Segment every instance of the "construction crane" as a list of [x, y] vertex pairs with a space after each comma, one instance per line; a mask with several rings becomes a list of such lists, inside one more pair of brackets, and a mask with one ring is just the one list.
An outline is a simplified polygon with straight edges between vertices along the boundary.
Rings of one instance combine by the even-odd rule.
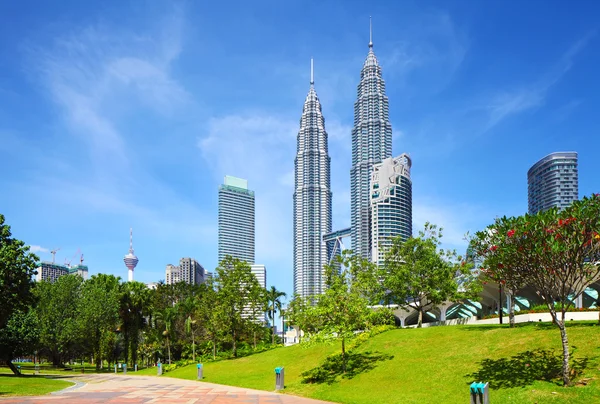
[[80, 254], [80, 248], [78, 248], [78, 249], [75, 254], [74, 254], [70, 260], [66, 261], [65, 262], [65, 266], [69, 267], [69, 268], [71, 267], [71, 263], [76, 256]]
[[55, 258], [56, 252], [60, 250], [60, 248], [56, 248], [56, 249], [50, 251], [50, 252], [52, 255], [52, 262], [54, 265], [55, 261]]

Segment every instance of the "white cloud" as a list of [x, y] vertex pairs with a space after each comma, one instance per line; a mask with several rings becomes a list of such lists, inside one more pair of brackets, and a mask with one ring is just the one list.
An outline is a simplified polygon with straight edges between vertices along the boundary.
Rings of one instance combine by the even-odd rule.
[[592, 31], [577, 41], [565, 52], [554, 66], [553, 66], [537, 80], [520, 88], [509, 91], [504, 90], [499, 93], [492, 96], [492, 101], [483, 107], [489, 113], [489, 118], [486, 129], [488, 130], [496, 125], [509, 116], [542, 106], [550, 89], [561, 80], [564, 75], [569, 72], [574, 63], [574, 59], [587, 45], [590, 40], [596, 35], [596, 31]]
[[32, 253], [48, 253], [51, 251], [47, 248], [45, 248], [38, 245], [30, 245], [29, 247], [29, 251]]
[[202, 156], [212, 169], [212, 174], [215, 180], [221, 183], [225, 175], [231, 175], [247, 179], [249, 188], [255, 192], [256, 204], [256, 255], [259, 262], [266, 260], [282, 260], [291, 262], [292, 226], [292, 216], [293, 172], [298, 125], [297, 121], [283, 117], [276, 117], [258, 113], [241, 115], [231, 115], [219, 118], [213, 118], [208, 122], [207, 133], [197, 142]]
[[[292, 251], [292, 209], [294, 182], [294, 160], [296, 152], [296, 139], [299, 126], [297, 119], [254, 112], [209, 119], [206, 134], [198, 140], [198, 144], [202, 157], [210, 166], [214, 179], [221, 183], [225, 175], [234, 175], [248, 180], [250, 189], [256, 192], [256, 248], [257, 260], [278, 260], [291, 263]], [[334, 216], [348, 215], [350, 202], [347, 189], [335, 187], [342, 183], [349, 182], [349, 169], [336, 165], [339, 169], [332, 173], [332, 183], [334, 187]], [[330, 155], [339, 154], [349, 154], [344, 150], [349, 139], [350, 128], [334, 120], [327, 120], [326, 129], [330, 136], [329, 140]]]

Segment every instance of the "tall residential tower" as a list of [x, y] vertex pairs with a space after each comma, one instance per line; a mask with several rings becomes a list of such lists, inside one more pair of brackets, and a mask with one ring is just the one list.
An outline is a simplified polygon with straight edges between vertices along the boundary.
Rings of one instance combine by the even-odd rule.
[[533, 165], [528, 171], [528, 203], [529, 213], [532, 214], [549, 209], [553, 207], [564, 208], [570, 205], [573, 201], [578, 199], [578, 156], [576, 152], [555, 152], [546, 156]]
[[293, 196], [294, 224], [293, 228], [294, 270], [294, 292], [304, 297], [320, 294], [325, 290], [325, 280], [323, 267], [327, 264], [328, 255], [326, 246], [322, 241], [323, 234], [331, 232], [332, 228], [332, 195], [330, 183], [330, 158], [328, 154], [328, 137], [325, 127], [325, 123], [320, 102], [314, 88], [314, 79], [313, 62], [311, 59], [311, 77], [309, 91], [304, 103], [297, 140], [297, 153], [295, 161], [295, 191]]
[[385, 93], [385, 84], [382, 77], [381, 68], [373, 51], [372, 32], [371, 28], [369, 51], [361, 72], [361, 78], [357, 90], [357, 98], [354, 108], [354, 125], [352, 132], [351, 202], [352, 250], [365, 258], [371, 258], [371, 226], [370, 203], [370, 183], [374, 165], [380, 163], [387, 158], [392, 157], [392, 128], [389, 120], [388, 99]]
[[251, 264], [255, 263], [255, 199], [254, 192], [248, 189], [248, 181], [243, 179], [225, 175], [224, 184], [219, 187], [218, 206], [218, 259], [219, 263], [228, 255]]
[[405, 241], [412, 236], [412, 183], [410, 175], [410, 171], [412, 164], [410, 157], [405, 153], [395, 158], [386, 158], [380, 163], [374, 165], [371, 181], [371, 236], [372, 246], [371, 257], [373, 262], [382, 265], [385, 259], [385, 255], [391, 246], [394, 238], [399, 236]]

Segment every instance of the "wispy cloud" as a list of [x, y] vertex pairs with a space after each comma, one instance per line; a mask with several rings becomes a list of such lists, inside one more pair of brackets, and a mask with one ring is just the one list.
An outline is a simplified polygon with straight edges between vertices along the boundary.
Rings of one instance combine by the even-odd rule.
[[483, 108], [489, 113], [489, 118], [485, 130], [487, 131], [498, 124], [505, 119], [513, 115], [542, 106], [551, 88], [562, 79], [565, 74], [569, 72], [575, 63], [575, 58], [588, 44], [596, 36], [596, 31], [591, 31], [572, 45], [561, 57], [556, 64], [539, 79], [532, 84], [524, 86], [520, 88], [509, 91], [503, 91], [494, 95], [490, 103]]
[[[387, 76], [406, 87], [410, 86], [420, 93], [427, 92], [436, 93], [446, 87], [460, 67], [468, 51], [469, 45], [468, 36], [456, 25], [451, 16], [447, 12], [440, 10], [434, 10], [413, 16], [407, 21], [401, 23], [400, 34], [401, 39], [393, 45], [393, 51], [388, 55], [382, 55], [381, 60]], [[411, 84], [417, 82], [418, 86]]]
[[29, 247], [29, 251], [33, 253], [48, 253], [50, 252], [48, 248], [45, 248], [38, 245], [30, 245]]
[[[296, 138], [299, 128], [298, 119], [285, 116], [273, 116], [261, 111], [213, 118], [209, 120], [205, 134], [197, 141], [202, 157], [209, 165], [213, 178], [221, 184], [224, 175], [232, 175], [248, 179], [250, 188], [256, 192], [256, 236], [257, 260], [278, 260], [291, 262], [292, 246], [292, 198], [294, 190], [294, 160], [296, 152]], [[330, 135], [330, 154], [336, 153], [347, 140], [346, 132], [349, 128], [335, 120], [326, 122], [326, 128]], [[349, 205], [349, 197], [344, 200], [347, 195], [343, 185], [334, 190], [334, 203]], [[345, 184], [341, 177], [349, 176], [349, 171], [336, 164], [337, 170], [331, 176], [343, 181], [331, 181], [336, 185]], [[339, 210], [343, 215], [349, 212], [349, 208]]]

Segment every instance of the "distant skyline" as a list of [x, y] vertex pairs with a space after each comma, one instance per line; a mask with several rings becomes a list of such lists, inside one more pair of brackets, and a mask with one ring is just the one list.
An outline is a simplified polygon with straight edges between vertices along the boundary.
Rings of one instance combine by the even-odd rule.
[[328, 131], [334, 230], [350, 226], [351, 132], [356, 91], [369, 40], [369, 15], [373, 16], [373, 41], [386, 84], [393, 135], [393, 156], [409, 153], [413, 162], [413, 232], [429, 221], [444, 227], [444, 245], [465, 252], [464, 232], [480, 230], [497, 216], [524, 214], [527, 210], [527, 170], [549, 152], [578, 151], [579, 197], [600, 191], [597, 163], [600, 92], [597, 67], [600, 63], [599, 4], [595, 2], [538, 1], [382, 1], [370, 4], [353, 0], [296, 2], [224, 2], [111, 1], [93, 3], [70, 0], [53, 3], [26, 1], [0, 3], [0, 149], [6, 173], [0, 179], [0, 208], [15, 237], [25, 240], [42, 259], [52, 261], [50, 250], [60, 247], [55, 260], [60, 264], [81, 249], [91, 276], [102, 271], [128, 279], [123, 257], [128, 247], [128, 229], [135, 229], [136, 280], [149, 283], [164, 278], [165, 266], [175, 257], [193, 257], [211, 273], [217, 264], [218, 187], [226, 174], [247, 179], [256, 195], [256, 260], [268, 268], [268, 283], [289, 294], [293, 291], [292, 202], [298, 121], [309, 80], [308, 62], [314, 57], [320, 99]]

